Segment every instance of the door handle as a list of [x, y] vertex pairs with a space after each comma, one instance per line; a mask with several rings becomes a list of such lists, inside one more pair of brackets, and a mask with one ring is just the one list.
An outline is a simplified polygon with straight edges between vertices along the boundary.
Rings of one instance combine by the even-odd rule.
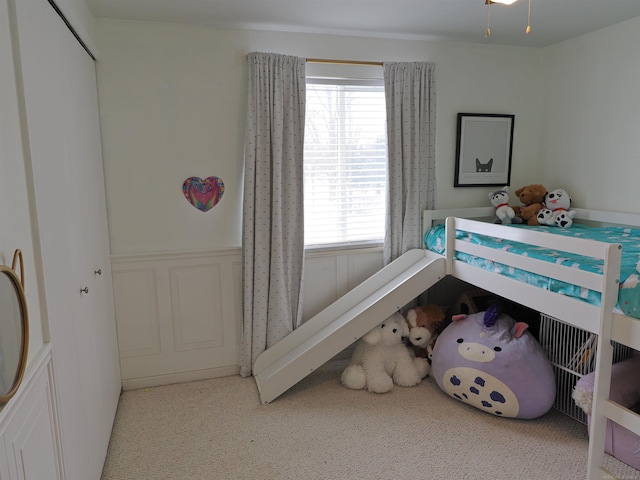
[[88, 294], [89, 292], [89, 290], [87, 286], [83, 287], [85, 288], [80, 289], [80, 292], [83, 293]]

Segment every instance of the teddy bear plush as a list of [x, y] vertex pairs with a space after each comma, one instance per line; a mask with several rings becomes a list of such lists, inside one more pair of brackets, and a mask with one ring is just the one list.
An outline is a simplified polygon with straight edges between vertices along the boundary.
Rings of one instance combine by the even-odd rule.
[[510, 224], [514, 223], [515, 213], [514, 209], [508, 204], [509, 200], [508, 187], [506, 186], [501, 189], [488, 194], [491, 205], [496, 208], [495, 214], [496, 216], [494, 223]]
[[566, 191], [562, 189], [557, 189], [548, 193], [545, 197], [544, 203], [545, 207], [539, 211], [537, 217], [539, 224], [544, 225], [557, 226], [563, 228], [568, 228], [572, 226], [574, 217], [577, 213], [573, 210], [569, 210], [571, 203], [571, 199]]
[[405, 315], [409, 328], [408, 340], [411, 348], [416, 356], [429, 359], [438, 335], [444, 328], [445, 318], [445, 314], [439, 306], [432, 304], [427, 305], [418, 306], [407, 311]]
[[517, 218], [522, 219], [522, 222], [532, 226], [539, 225], [537, 217], [538, 212], [544, 207], [544, 200], [547, 193], [546, 187], [540, 184], [529, 184], [515, 191], [515, 193], [522, 205], [513, 207]]
[[376, 327], [364, 335], [357, 343], [349, 364], [343, 372], [341, 379], [342, 384], [348, 388], [358, 390], [366, 388], [371, 393], [385, 393], [391, 390], [394, 384], [406, 387], [415, 386], [428, 374], [429, 365], [426, 359], [414, 357], [403, 343], [403, 336], [409, 336], [409, 330], [403, 315], [397, 312], [385, 320]]

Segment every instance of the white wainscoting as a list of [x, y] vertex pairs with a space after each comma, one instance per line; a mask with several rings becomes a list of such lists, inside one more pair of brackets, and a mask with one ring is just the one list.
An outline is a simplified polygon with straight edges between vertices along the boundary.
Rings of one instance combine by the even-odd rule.
[[[240, 249], [227, 249], [219, 251], [171, 254], [112, 256], [112, 265], [115, 309], [123, 386], [126, 390], [179, 382], [237, 374], [239, 345], [242, 325], [242, 255]], [[307, 253], [305, 261], [303, 320], [308, 319], [380, 269], [382, 265], [382, 252], [380, 248]]]
[[0, 478], [5, 479], [40, 480], [45, 479], [60, 480], [64, 478], [61, 446], [55, 397], [53, 386], [53, 372], [51, 364], [51, 344], [45, 344], [29, 366], [22, 383], [15, 395], [0, 413]]
[[[303, 322], [309, 319], [372, 275], [383, 267], [383, 259], [382, 248], [374, 248], [332, 251], [308, 252], [305, 258], [305, 270], [303, 284], [304, 288], [303, 307]], [[349, 359], [353, 351], [352, 347], [346, 349], [335, 357], [335, 359]]]
[[305, 257], [303, 320], [307, 320], [326, 307], [382, 268], [382, 247], [378, 248], [308, 252]]
[[238, 349], [242, 315], [242, 257], [239, 249], [221, 251], [179, 254], [124, 256], [112, 257], [114, 296], [123, 388], [130, 389], [236, 374], [238, 370]]

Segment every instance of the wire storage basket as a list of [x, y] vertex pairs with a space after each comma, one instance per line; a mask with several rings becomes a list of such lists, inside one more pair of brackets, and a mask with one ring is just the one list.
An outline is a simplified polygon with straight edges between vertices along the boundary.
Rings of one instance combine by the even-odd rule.
[[[597, 345], [597, 335], [588, 332], [544, 314], [540, 314], [540, 325], [539, 342], [546, 353], [552, 365], [556, 379], [556, 398], [554, 404], [554, 408], [583, 424], [587, 424], [587, 417], [583, 410], [576, 405], [571, 395], [576, 382], [583, 376], [592, 372], [595, 368]], [[632, 348], [613, 342], [613, 362], [615, 363], [629, 358], [633, 352]]]

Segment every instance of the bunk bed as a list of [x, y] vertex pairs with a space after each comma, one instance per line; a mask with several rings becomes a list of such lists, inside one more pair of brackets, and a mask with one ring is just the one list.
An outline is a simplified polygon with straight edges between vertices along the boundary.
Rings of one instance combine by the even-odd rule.
[[[587, 473], [588, 479], [615, 478], [604, 468], [607, 418], [640, 436], [640, 415], [610, 400], [609, 396], [613, 353], [612, 340], [640, 351], [640, 319], [623, 313], [618, 299], [621, 280], [622, 244], [562, 235], [558, 227], [537, 227], [497, 225], [491, 222], [494, 215], [492, 208], [472, 208], [468, 209], [430, 210], [423, 213], [423, 232], [427, 238], [439, 227], [443, 235], [439, 240], [430, 239], [432, 250], [428, 253], [445, 259], [446, 274], [598, 336], [594, 392], [591, 418]], [[576, 209], [576, 225], [595, 225], [607, 227], [614, 225], [636, 227], [640, 226], [640, 215]], [[559, 252], [556, 256], [566, 261], [552, 261], [519, 252], [514, 246], [528, 245], [535, 250]], [[521, 276], [511, 274], [525, 271], [545, 280], [536, 284], [526, 283]], [[490, 246], [470, 240], [475, 235], [496, 240], [498, 246]], [[577, 257], [588, 257], [594, 267], [584, 269], [577, 265]], [[563, 286], [574, 285], [577, 295], [571, 297]], [[561, 285], [557, 289], [550, 285]]]

